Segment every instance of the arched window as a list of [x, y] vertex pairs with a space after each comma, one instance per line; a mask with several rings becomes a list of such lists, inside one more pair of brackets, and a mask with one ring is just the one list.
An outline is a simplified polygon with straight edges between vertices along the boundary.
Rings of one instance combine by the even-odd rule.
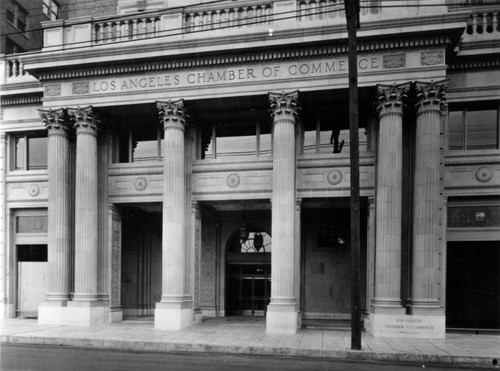
[[228, 252], [233, 253], [270, 253], [272, 246], [272, 239], [270, 235], [264, 231], [252, 231], [247, 234], [249, 235], [243, 237], [240, 232], [236, 232], [231, 238], [228, 245]]

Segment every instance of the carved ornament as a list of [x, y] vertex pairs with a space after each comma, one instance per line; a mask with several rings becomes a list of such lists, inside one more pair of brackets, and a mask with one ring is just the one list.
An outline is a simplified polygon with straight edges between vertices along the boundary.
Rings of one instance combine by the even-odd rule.
[[409, 89], [410, 85], [408, 82], [403, 84], [383, 85], [378, 85], [377, 88], [378, 110], [380, 118], [388, 114], [402, 114], [403, 109], [404, 101], [407, 97], [407, 93]]
[[289, 119], [291, 121], [295, 121], [295, 117], [297, 116], [300, 109], [298, 106], [298, 90], [288, 93], [283, 92], [281, 93], [273, 93], [271, 92], [267, 95], [269, 96], [271, 116], [274, 120], [285, 118]]
[[184, 111], [184, 99], [180, 99], [176, 101], [171, 101], [163, 102], [157, 101], [157, 107], [160, 119], [163, 126], [165, 130], [168, 128], [178, 129], [184, 131], [185, 125], [188, 118]]
[[97, 135], [97, 131], [99, 122], [95, 117], [93, 107], [91, 106], [81, 108], [81, 107], [67, 109], [70, 121], [76, 130], [78, 134], [82, 133], [86, 133], [90, 134]]
[[441, 112], [443, 108], [446, 103], [445, 91], [447, 87], [448, 80], [443, 80], [436, 82], [433, 81], [429, 82], [415, 82], [417, 114], [421, 114], [425, 112], [432, 111], [437, 111]]
[[52, 134], [62, 135], [66, 136], [70, 129], [70, 127], [67, 116], [65, 111], [61, 108], [62, 109], [51, 110], [53, 109], [45, 110], [39, 109], [39, 114], [42, 119], [42, 122], [45, 126], [48, 131], [48, 135], [54, 135]]

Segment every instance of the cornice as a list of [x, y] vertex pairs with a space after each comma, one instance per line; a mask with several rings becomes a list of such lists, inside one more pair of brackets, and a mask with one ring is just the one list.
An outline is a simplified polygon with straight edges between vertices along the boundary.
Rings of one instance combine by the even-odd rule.
[[[225, 65], [253, 62], [337, 55], [347, 53], [345, 25], [338, 25], [276, 30], [270, 42], [267, 33], [259, 32], [248, 33], [242, 32], [237, 35], [208, 38], [183, 39], [169, 42], [147, 43], [147, 39], [142, 44], [127, 44], [122, 46], [104, 45], [77, 51], [62, 51], [44, 52], [22, 57], [22, 61], [30, 72], [40, 76], [44, 80], [98, 76], [127, 73]], [[393, 50], [401, 48], [431, 48], [449, 44], [459, 37], [465, 26], [464, 14], [406, 18], [395, 20], [374, 21], [364, 24], [359, 34], [359, 44], [358, 49], [360, 53]], [[49, 66], [55, 61], [69, 61], [65, 66]], [[120, 61], [119, 55], [127, 55], [127, 60]], [[102, 59], [111, 58], [107, 67]], [[83, 59], [87, 64], [79, 63]]]
[[[350, 158], [336, 159], [328, 158], [330, 159], [299, 159], [297, 164], [297, 168], [321, 168], [328, 167], [326, 168], [345, 167], [350, 167]], [[360, 158], [359, 163], [360, 166], [371, 166], [375, 164], [375, 157], [366, 157], [364, 158]]]
[[[254, 63], [314, 58], [329, 57], [347, 54], [347, 45], [339, 44], [333, 45], [328, 46], [320, 45], [305, 47], [286, 48], [260, 51], [250, 50], [240, 54], [228, 53], [215, 55], [174, 57], [167, 60], [127, 64], [119, 64], [107, 66], [83, 67], [77, 69], [57, 70], [40, 73], [39, 77], [40, 81], [47, 81], [72, 78], [87, 78], [99, 76], [129, 74], [136, 74], [146, 72], [155, 72], [196, 68], [216, 67]], [[389, 41], [374, 42], [361, 44], [359, 48], [360, 53], [380, 51], [394, 51], [400, 49], [411, 49], [424, 48], [428, 49], [445, 45], [449, 40], [438, 36], [433, 38], [423, 39], [404, 39]]]

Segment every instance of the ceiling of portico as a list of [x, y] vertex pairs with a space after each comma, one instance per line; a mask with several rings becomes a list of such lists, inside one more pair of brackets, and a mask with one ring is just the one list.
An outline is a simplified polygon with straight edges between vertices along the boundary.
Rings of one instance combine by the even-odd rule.
[[[193, 125], [209, 125], [215, 123], [237, 123], [243, 125], [257, 122], [264, 123], [271, 123], [268, 94], [262, 95], [237, 96], [233, 97], [192, 100], [188, 100], [184, 102], [186, 112], [189, 116], [189, 122]], [[307, 92], [299, 92], [299, 105], [301, 109], [299, 115], [303, 121], [311, 117], [336, 117], [343, 128], [348, 128], [348, 92], [345, 88], [335, 90], [326, 90]], [[158, 113], [155, 101], [148, 104], [121, 106], [100, 107], [98, 111], [102, 116], [102, 122], [110, 122], [114, 125], [120, 125], [126, 122], [136, 121], [145, 122], [159, 122]], [[364, 88], [359, 90], [360, 114], [359, 120], [361, 128], [373, 111], [373, 104], [375, 97], [375, 92], [373, 88]]]

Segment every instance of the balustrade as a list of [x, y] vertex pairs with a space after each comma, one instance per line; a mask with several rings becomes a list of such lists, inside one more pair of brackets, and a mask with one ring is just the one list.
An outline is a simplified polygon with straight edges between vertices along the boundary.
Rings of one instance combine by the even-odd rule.
[[221, 29], [229, 27], [239, 27], [262, 24], [268, 24], [272, 21], [273, 15], [273, 3], [263, 4], [226, 8], [211, 10], [197, 11], [189, 12], [184, 14], [184, 31], [185, 33], [207, 30]]
[[[299, 21], [308, 21], [332, 19], [338, 19], [345, 20], [344, 0], [297, 0], [297, 17]], [[370, 0], [362, 2], [360, 13], [361, 17], [371, 14], [379, 14], [381, 10], [381, 0]]]
[[107, 43], [146, 38], [153, 38], [160, 35], [160, 23], [161, 17], [158, 15], [150, 15], [148, 16], [111, 20], [99, 22], [95, 22], [92, 29], [93, 34], [92, 37], [95, 43]]
[[467, 28], [464, 36], [469, 36], [484, 37], [489, 35], [493, 35], [497, 36], [500, 31], [499, 24], [499, 12], [497, 11], [490, 12], [476, 13], [471, 14], [467, 21]]

